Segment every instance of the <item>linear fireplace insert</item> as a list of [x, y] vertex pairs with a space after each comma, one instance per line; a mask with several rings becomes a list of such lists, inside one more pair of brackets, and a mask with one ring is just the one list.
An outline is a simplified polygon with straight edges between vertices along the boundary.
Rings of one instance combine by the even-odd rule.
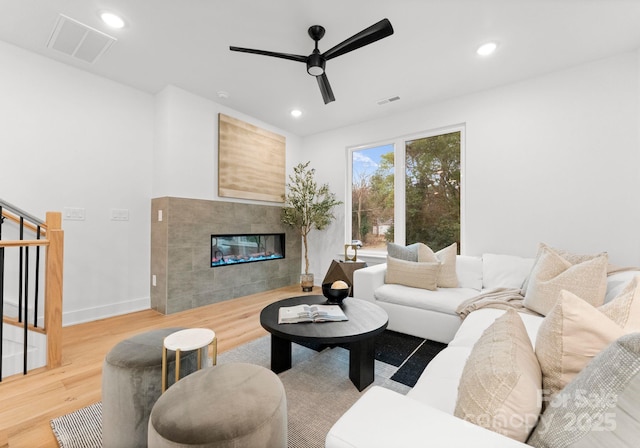
[[285, 233], [274, 233], [272, 234], [235, 234], [211, 235], [211, 267], [226, 266], [235, 264], [257, 262], [285, 258]]

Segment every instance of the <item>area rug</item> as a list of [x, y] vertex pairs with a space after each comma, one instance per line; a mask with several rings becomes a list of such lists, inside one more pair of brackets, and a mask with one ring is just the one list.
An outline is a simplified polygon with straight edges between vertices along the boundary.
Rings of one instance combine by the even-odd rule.
[[[310, 348], [292, 343], [292, 368], [279, 375], [284, 385], [287, 398], [289, 443], [289, 448], [306, 448], [323, 447], [326, 434], [339, 417], [364, 393], [357, 390], [348, 377], [349, 351], [342, 347], [319, 347]], [[405, 383], [413, 383], [426, 364], [419, 366], [426, 359], [423, 355], [416, 361], [410, 360], [419, 355], [422, 347], [431, 347], [424, 340], [392, 332], [385, 332], [376, 345], [375, 375], [374, 384], [405, 394], [412, 388]], [[101, 402], [52, 420], [51, 426], [61, 448], [101, 448]], [[266, 367], [270, 366], [270, 344], [269, 335], [217, 356], [219, 363], [248, 362]], [[402, 373], [403, 367], [408, 374]], [[387, 363], [378, 359], [384, 358]]]
[[72, 413], [51, 420], [51, 427], [60, 447], [69, 448], [102, 448], [101, 430], [102, 410], [102, 403], [98, 402], [80, 409]]
[[[413, 387], [429, 362], [442, 350], [448, 345], [437, 342], [389, 330], [385, 330], [384, 332], [376, 337], [375, 346], [375, 359], [399, 368], [390, 379], [408, 386]], [[320, 351], [329, 346], [310, 343], [302, 343], [307, 347]], [[339, 345], [342, 347], [348, 349], [348, 345]]]

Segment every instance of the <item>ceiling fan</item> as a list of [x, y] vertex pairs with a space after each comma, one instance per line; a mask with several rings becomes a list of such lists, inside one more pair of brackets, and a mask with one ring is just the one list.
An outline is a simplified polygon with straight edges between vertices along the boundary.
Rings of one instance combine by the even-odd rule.
[[325, 70], [326, 61], [365, 46], [393, 34], [394, 30], [389, 20], [386, 18], [363, 30], [321, 54], [318, 48], [318, 41], [325, 35], [325, 28], [319, 25], [313, 25], [308, 30], [308, 34], [315, 42], [315, 47], [313, 51], [310, 55], [306, 56], [282, 53], [260, 50], [230, 46], [230, 50], [234, 51], [250, 53], [286, 59], [306, 63], [307, 67], [307, 72], [311, 75], [316, 77], [325, 104], [332, 102], [335, 98], [328, 80]]

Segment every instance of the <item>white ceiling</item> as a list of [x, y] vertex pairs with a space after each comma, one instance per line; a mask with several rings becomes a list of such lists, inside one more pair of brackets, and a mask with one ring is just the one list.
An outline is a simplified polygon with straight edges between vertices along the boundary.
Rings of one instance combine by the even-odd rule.
[[[223, 104], [292, 133], [303, 136], [408, 110], [425, 104], [544, 74], [640, 47], [640, 0], [247, 0], [0, 0], [0, 39], [48, 57], [154, 94], [170, 84]], [[306, 73], [304, 63], [229, 51], [229, 45], [295, 54], [308, 55], [314, 46], [306, 31], [310, 25], [321, 24], [327, 31], [319, 45], [321, 53], [386, 16], [395, 28], [394, 35], [329, 61], [326, 70], [337, 101], [325, 106], [315, 79]], [[60, 12], [117, 38], [118, 41], [92, 65], [45, 47]], [[128, 24], [122, 30], [110, 30], [97, 16], [101, 9], [119, 13]], [[476, 46], [488, 40], [499, 41], [498, 51], [488, 59], [475, 55]], [[379, 107], [377, 100], [398, 95], [402, 99]], [[297, 107], [305, 114], [294, 120], [288, 112]], [[229, 92], [229, 99], [219, 99], [217, 91]]]

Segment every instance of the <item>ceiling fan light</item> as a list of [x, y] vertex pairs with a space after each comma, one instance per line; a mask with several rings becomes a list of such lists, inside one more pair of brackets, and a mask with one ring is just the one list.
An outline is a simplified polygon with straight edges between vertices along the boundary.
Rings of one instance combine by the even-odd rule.
[[315, 76], [321, 76], [325, 71], [325, 60], [318, 52], [314, 51], [307, 59], [307, 71], [310, 75]]
[[320, 76], [324, 73], [324, 69], [322, 67], [316, 66], [309, 66], [307, 70], [310, 75], [315, 76]]

